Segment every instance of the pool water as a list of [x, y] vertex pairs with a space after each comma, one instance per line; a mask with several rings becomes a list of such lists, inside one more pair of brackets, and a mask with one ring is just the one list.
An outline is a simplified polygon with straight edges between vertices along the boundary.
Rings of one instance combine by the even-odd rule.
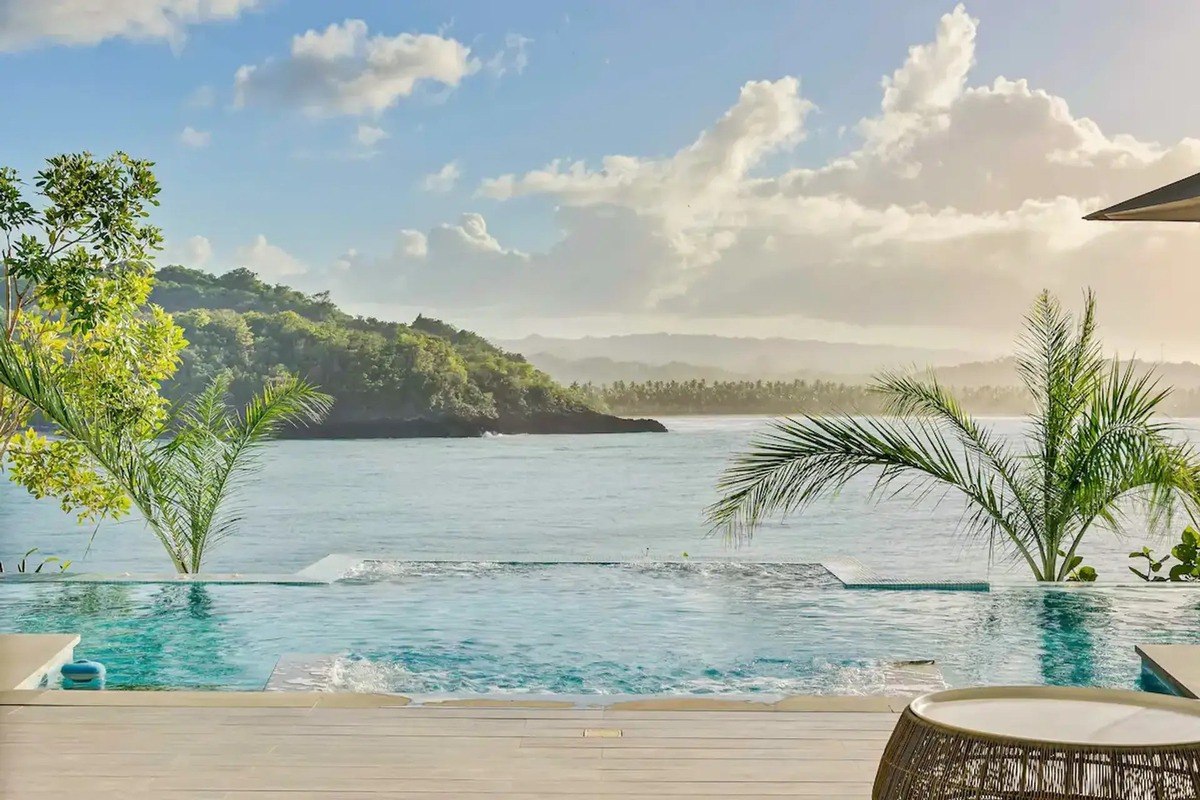
[[530, 563], [375, 563], [348, 580], [317, 586], [243, 585], [0, 584], [0, 631], [70, 631], [83, 636], [77, 655], [106, 663], [110, 687], [263, 689], [277, 663], [324, 665], [296, 688], [435, 694], [530, 692], [583, 695], [624, 694], [852, 694], [884, 691], [888, 663], [933, 658], [949, 685], [1015, 683], [1136, 687], [1140, 678], [1135, 643], [1200, 642], [1200, 594], [1184, 588], [1007, 586], [983, 592], [846, 590], [818, 565], [722, 562]]

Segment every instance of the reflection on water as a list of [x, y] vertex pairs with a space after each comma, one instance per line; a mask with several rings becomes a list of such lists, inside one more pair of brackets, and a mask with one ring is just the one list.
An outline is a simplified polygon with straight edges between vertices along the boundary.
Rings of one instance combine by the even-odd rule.
[[220, 688], [246, 674], [246, 663], [235, 656], [244, 646], [235, 629], [223, 625], [208, 587], [200, 585], [141, 586], [92, 584], [62, 584], [51, 591], [39, 592], [26, 602], [14, 605], [0, 602], [5, 614], [0, 629], [30, 632], [70, 632], [82, 635], [76, 656], [96, 658], [116, 670], [109, 686], [136, 688]]
[[1049, 685], [1087, 686], [1096, 684], [1096, 632], [1104, 630], [1109, 625], [1110, 601], [1104, 595], [1083, 591], [1042, 591], [1036, 614], [1037, 624], [1040, 628], [1043, 641], [1040, 654], [1042, 682]]

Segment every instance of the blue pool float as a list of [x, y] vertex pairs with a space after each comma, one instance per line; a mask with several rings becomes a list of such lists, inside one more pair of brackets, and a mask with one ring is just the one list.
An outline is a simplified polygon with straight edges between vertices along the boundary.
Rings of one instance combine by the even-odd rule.
[[62, 665], [61, 669], [63, 689], [103, 689], [107, 672], [104, 665], [99, 662], [83, 659]]

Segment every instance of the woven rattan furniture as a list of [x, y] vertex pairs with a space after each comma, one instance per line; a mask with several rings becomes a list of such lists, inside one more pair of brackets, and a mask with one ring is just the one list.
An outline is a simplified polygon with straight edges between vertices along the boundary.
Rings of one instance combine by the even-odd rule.
[[885, 750], [874, 785], [872, 800], [1200, 800], [1200, 701], [1132, 691], [1050, 687], [995, 687], [938, 692], [917, 698], [905, 710]]

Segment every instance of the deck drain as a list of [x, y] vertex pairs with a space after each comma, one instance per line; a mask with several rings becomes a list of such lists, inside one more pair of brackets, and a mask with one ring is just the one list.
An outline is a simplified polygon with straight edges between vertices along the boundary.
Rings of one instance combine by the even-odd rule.
[[618, 738], [622, 737], [622, 730], [614, 728], [588, 728], [583, 731], [584, 738]]

